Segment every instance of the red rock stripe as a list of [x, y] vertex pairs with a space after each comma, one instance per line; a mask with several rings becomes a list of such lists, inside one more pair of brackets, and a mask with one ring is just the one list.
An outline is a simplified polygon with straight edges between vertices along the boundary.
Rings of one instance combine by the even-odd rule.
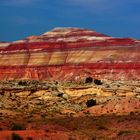
[[85, 70], [85, 68], [94, 69], [140, 69], [140, 62], [138, 63], [92, 63], [88, 64], [90, 63], [86, 64], [88, 63], [83, 64], [85, 63], [77, 64], [73, 64], [57, 65], [33, 65], [27, 66], [29, 65], [24, 66], [26, 65], [8, 66], [0, 66], [0, 69], [20, 69], [25, 68], [23, 69], [30, 68], [42, 68], [55, 67], [53, 68], [57, 67], [55, 68], [59, 67], [63, 67], [63, 69], [69, 69], [73, 68], [80, 69], [84, 68]]
[[38, 42], [28, 43], [24, 43], [12, 44], [8, 46], [8, 47], [2, 50], [3, 51], [10, 51], [8, 52], [12, 51], [23, 50], [30, 49], [28, 50], [37, 49], [48, 49], [52, 50], [57, 49], [67, 49], [65, 48], [69, 49], [76, 48], [91, 47], [91, 46], [94, 47], [105, 47], [107, 48], [109, 46], [121, 46], [121, 44], [124, 48], [124, 46], [137, 44], [139, 43], [135, 43], [133, 40], [129, 40], [115, 39], [114, 40], [98, 41], [92, 40], [94, 41], [85, 41], [81, 42], [83, 41], [71, 42], [67, 43], [63, 42], [55, 43], [57, 42]]
[[[124, 50], [124, 49], [136, 51], [134, 50], [140, 50], [140, 44], [133, 45], [132, 47], [131, 43], [128, 47], [128, 45], [121, 47], [123, 46], [95, 46], [91, 44], [80, 44], [76, 45], [74, 44], [58, 45], [56, 44], [55, 46], [51, 45], [48, 48], [48, 44], [47, 47], [44, 45], [39, 46], [37, 45], [29, 47], [30, 46], [24, 45], [24, 48], [20, 48], [20, 44], [19, 46], [11, 46], [5, 49], [6, 50], [2, 50], [1, 49], [0, 54], [17, 53], [23, 53], [28, 51], [31, 52], [41, 52], [46, 51], [50, 52], [57, 51], [65, 51], [80, 50], [78, 49], [85, 50], [104, 50], [102, 51], [112, 50], [119, 49], [119, 48]], [[80, 47], [77, 46], [81, 45], [80, 46]], [[36, 49], [38, 50], [35, 50]]]

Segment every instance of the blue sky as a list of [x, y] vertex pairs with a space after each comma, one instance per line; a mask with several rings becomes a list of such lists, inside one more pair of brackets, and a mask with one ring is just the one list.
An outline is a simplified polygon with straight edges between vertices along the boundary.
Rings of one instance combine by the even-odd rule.
[[51, 29], [55, 27], [79, 27], [91, 29], [95, 30], [102, 33], [117, 37], [131, 37], [140, 39], [140, 0], [0, 0], [0, 41], [12, 41], [24, 38], [31, 35], [38, 35]]

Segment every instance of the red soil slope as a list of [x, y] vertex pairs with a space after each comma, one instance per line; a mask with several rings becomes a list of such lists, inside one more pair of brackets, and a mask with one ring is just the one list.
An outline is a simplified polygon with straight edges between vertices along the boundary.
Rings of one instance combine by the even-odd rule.
[[18, 41], [9, 43], [0, 43], [0, 80], [23, 79], [49, 80], [81, 80], [89, 76], [96, 78], [102, 79], [119, 80], [140, 80], [140, 60], [139, 62], [140, 54], [140, 40], [137, 40], [129, 38], [118, 38], [110, 37], [106, 35], [98, 33], [94, 31], [90, 30], [75, 28], [56, 28], [51, 31], [47, 32], [42, 35], [38, 36], [32, 36], [27, 38], [23, 40]]

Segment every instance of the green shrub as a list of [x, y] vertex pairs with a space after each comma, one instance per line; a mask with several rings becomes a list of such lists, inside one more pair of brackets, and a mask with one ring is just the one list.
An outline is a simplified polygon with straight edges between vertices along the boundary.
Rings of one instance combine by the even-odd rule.
[[12, 133], [12, 140], [22, 140], [22, 139], [18, 134], [14, 133]]

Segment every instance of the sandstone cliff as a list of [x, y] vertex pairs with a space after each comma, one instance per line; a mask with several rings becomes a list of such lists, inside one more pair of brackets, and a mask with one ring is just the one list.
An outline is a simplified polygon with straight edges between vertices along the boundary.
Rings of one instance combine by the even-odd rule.
[[2, 42], [0, 44], [0, 80], [24, 79], [47, 80], [58, 80], [62, 81], [73, 80], [82, 80], [89, 76], [100, 79], [121, 80], [140, 80], [140, 60], [139, 62], [140, 54], [140, 40], [136, 40], [131, 38], [116, 38], [112, 37], [90, 30], [75, 28], [56, 28], [39, 36], [31, 36], [26, 38], [26, 39], [8, 43]]

